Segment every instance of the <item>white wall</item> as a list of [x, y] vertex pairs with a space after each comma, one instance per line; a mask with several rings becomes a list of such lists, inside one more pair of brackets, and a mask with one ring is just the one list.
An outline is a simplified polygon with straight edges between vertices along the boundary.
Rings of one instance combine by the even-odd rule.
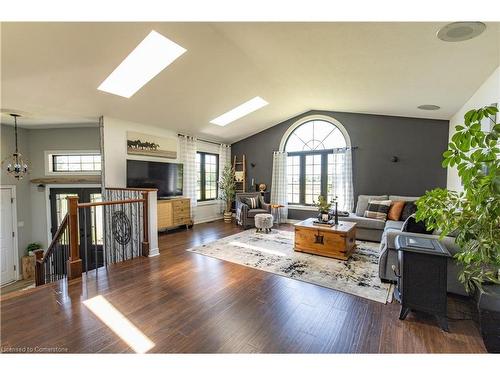
[[[165, 162], [164, 158], [136, 155], [128, 155], [126, 142], [127, 140], [127, 131], [131, 131], [163, 137], [177, 137], [177, 132], [143, 124], [105, 117], [103, 133], [104, 149], [105, 183], [105, 187], [126, 187], [126, 159], [158, 161]], [[169, 162], [179, 162], [179, 159], [168, 159]]]
[[[450, 120], [449, 135], [450, 140], [455, 132], [454, 130], [456, 125], [463, 124], [464, 120], [464, 116], [467, 111], [495, 103], [500, 103], [500, 65], [488, 78], [462, 107]], [[454, 190], [459, 191], [463, 190], [457, 171], [456, 167], [448, 168], [447, 175], [447, 188], [450, 190]], [[488, 121], [484, 121], [487, 127]]]
[[[147, 156], [133, 155], [127, 155], [126, 138], [127, 131], [131, 131], [164, 137], [177, 137], [177, 131], [157, 127], [138, 123], [125, 121], [108, 117], [104, 117], [104, 152], [105, 174], [105, 187], [126, 187], [126, 159], [158, 161], [163, 162], [167, 159]], [[211, 202], [207, 203], [203, 202], [193, 210], [193, 217], [195, 224], [202, 222], [214, 220], [222, 218], [222, 214], [219, 213], [219, 207], [217, 202]], [[198, 150], [202, 151], [218, 153], [218, 146], [199, 141]], [[168, 159], [169, 162], [179, 162], [179, 159]]]

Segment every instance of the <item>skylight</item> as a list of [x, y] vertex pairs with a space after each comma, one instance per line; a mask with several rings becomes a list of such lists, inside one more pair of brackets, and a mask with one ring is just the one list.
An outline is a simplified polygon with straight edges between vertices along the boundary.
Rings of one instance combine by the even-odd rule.
[[225, 126], [230, 123], [251, 113], [269, 104], [262, 98], [257, 96], [250, 100], [240, 105], [216, 118], [209, 122], [220, 126]]
[[128, 98], [135, 94], [136, 92], [186, 51], [187, 50], [157, 32], [153, 30], [146, 37], [99, 86], [98, 90]]

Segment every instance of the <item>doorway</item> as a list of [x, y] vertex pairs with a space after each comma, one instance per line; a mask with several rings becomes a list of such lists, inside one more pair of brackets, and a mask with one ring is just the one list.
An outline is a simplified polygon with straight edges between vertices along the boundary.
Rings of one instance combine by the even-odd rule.
[[0, 236], [0, 264], [1, 270], [0, 281], [0, 285], [4, 285], [12, 282], [17, 279], [17, 241], [16, 220], [15, 187], [4, 187], [0, 187], [1, 192], [0, 201], [0, 219], [1, 225]]
[[[102, 206], [81, 209], [78, 210], [79, 214], [79, 247], [83, 270], [87, 271], [104, 266], [103, 241], [103, 217]], [[68, 188], [50, 188], [49, 194], [51, 218], [51, 234], [54, 236], [61, 222], [68, 211], [67, 197], [74, 196], [78, 196], [80, 203], [90, 203], [103, 201], [100, 188]]]

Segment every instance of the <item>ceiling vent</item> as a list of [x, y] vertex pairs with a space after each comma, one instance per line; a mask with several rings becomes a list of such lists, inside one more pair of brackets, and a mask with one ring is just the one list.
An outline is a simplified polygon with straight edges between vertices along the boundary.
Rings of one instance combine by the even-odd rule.
[[428, 104], [423, 104], [425, 105], [420, 105], [416, 108], [423, 110], [438, 110], [442, 107], [436, 105]]
[[458, 42], [472, 39], [478, 36], [486, 29], [486, 25], [481, 22], [453, 22], [442, 27], [437, 33], [437, 37], [443, 41], [450, 42]]

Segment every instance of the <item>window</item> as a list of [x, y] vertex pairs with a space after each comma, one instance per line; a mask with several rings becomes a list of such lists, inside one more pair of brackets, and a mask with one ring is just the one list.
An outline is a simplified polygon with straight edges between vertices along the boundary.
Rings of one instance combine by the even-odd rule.
[[48, 167], [48, 174], [99, 174], [101, 170], [101, 155], [97, 152], [84, 152], [80, 153], [62, 152], [60, 153], [50, 153], [47, 155]]
[[198, 201], [205, 201], [217, 199], [218, 191], [219, 155], [203, 152], [197, 152], [196, 159], [197, 183], [196, 193]]
[[319, 195], [326, 196], [328, 200], [334, 199], [333, 187], [335, 178], [343, 175], [344, 152], [347, 145], [346, 140], [339, 128], [332, 123], [324, 120], [311, 120], [300, 125], [289, 135], [285, 145], [285, 150], [288, 154], [287, 161], [287, 191], [289, 204], [306, 205], [313, 205]]

